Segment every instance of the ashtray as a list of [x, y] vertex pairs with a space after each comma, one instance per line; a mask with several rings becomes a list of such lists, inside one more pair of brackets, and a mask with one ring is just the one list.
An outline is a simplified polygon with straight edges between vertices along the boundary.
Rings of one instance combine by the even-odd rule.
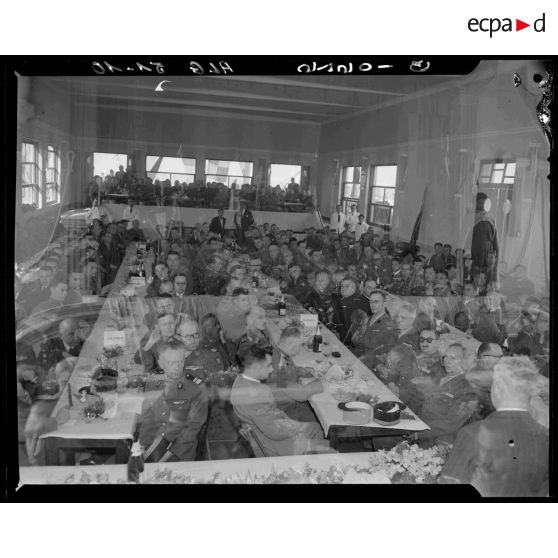
[[373, 417], [376, 423], [386, 426], [394, 426], [400, 422], [401, 411], [407, 408], [403, 403], [396, 401], [385, 401], [374, 405]]

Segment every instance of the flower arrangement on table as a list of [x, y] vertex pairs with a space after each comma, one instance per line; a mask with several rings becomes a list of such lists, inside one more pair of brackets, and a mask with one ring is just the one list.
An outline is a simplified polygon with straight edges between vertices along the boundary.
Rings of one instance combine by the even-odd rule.
[[[434, 446], [428, 449], [422, 449], [417, 446], [402, 442], [389, 451], [382, 450], [370, 454], [368, 466], [346, 464], [332, 465], [326, 469], [318, 469], [306, 463], [300, 468], [289, 468], [282, 471], [275, 471], [272, 467], [272, 472], [268, 474], [254, 474], [249, 471], [245, 474], [230, 474], [216, 473], [207, 477], [194, 476], [173, 471], [169, 468], [159, 468], [150, 476], [144, 475], [141, 484], [378, 484], [390, 482], [394, 484], [435, 484], [451, 447], [449, 444]], [[82, 472], [80, 476], [73, 474], [61, 482], [65, 484], [110, 484], [109, 475], [101, 473], [94, 475]], [[116, 484], [126, 483], [126, 479], [117, 479]]]

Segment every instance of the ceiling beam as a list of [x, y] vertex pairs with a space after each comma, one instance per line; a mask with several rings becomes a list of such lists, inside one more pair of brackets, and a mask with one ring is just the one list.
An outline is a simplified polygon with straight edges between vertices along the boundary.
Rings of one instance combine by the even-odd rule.
[[204, 78], [215, 80], [242, 81], [275, 85], [283, 85], [297, 87], [316, 88], [314, 89], [330, 90], [380, 95], [405, 96], [405, 93], [400, 93], [391, 91], [363, 88], [334, 85], [324, 83], [301, 80], [283, 78], [279, 77], [257, 76], [198, 76]]
[[[139, 105], [130, 105], [127, 109], [145, 112], [149, 112], [171, 114], [189, 114], [206, 117], [219, 117], [242, 120], [283, 122], [293, 124], [301, 124], [312, 126], [320, 126], [320, 121], [314, 120], [307, 118], [291, 118], [269, 115], [239, 114], [223, 110], [205, 110], [202, 108], [183, 108], [179, 111], [170, 107], [159, 107]], [[75, 105], [83, 107], [99, 108], [99, 104], [88, 101], [77, 101]], [[122, 105], [116, 104], [105, 104], [102, 108], [121, 110], [123, 109]]]
[[[93, 97], [98, 98], [132, 101], [136, 101], [154, 104], [164, 104], [173, 105], [178, 109], [188, 106], [196, 106], [209, 108], [232, 109], [239, 111], [255, 111], [277, 113], [306, 116], [312, 116], [322, 118], [332, 118], [332, 113], [301, 111], [269, 107], [262, 107], [246, 105], [239, 105], [234, 103], [191, 100], [187, 99], [168, 99], [154, 93], [153, 97], [123, 95], [107, 94], [97, 94]], [[89, 99], [92, 97], [84, 93], [79, 96], [85, 99]]]

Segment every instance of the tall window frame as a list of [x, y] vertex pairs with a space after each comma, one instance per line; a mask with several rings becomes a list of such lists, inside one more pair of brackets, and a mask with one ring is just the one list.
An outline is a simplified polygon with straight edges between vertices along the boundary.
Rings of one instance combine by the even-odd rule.
[[48, 143], [47, 148], [46, 182], [45, 180], [45, 205], [53, 205], [59, 203], [61, 199], [60, 179], [61, 171], [61, 164], [60, 149], [56, 146]]
[[392, 221], [395, 197], [397, 174], [397, 164], [389, 165], [374, 165], [371, 169], [370, 198], [368, 213], [368, 221], [376, 226], [391, 226]]
[[340, 202], [342, 206], [342, 210], [344, 213], [348, 213], [351, 205], [358, 205], [360, 200], [361, 190], [361, 180], [362, 166], [345, 166], [342, 170], [342, 178]]
[[22, 204], [27, 204], [33, 206], [37, 209], [42, 208], [43, 202], [42, 198], [41, 183], [40, 152], [39, 143], [31, 140], [24, 140], [22, 143], [21, 155], [22, 175]]
[[478, 185], [485, 187], [491, 187], [508, 186], [513, 187], [515, 181], [516, 169], [516, 159], [487, 159], [481, 161], [479, 170]]
[[273, 162], [269, 164], [268, 171], [269, 176], [268, 181], [269, 185], [273, 188], [279, 185], [282, 190], [286, 191], [291, 180], [291, 178], [295, 178], [295, 182], [300, 188], [302, 187], [303, 165], [297, 164], [275, 163]]
[[[206, 184], [211, 182], [224, 183], [229, 189], [236, 183], [236, 189], [240, 189], [245, 184], [253, 185], [254, 161], [215, 160], [217, 159], [205, 159], [205, 180]], [[230, 174], [231, 165], [233, 168], [239, 165], [248, 165], [249, 172], [245, 175], [234, 173], [236, 174]], [[213, 166], [216, 172], [209, 172]]]
[[[157, 180], [162, 181], [169, 179], [172, 187], [177, 179], [180, 184], [185, 183], [187, 185], [195, 182], [196, 159], [191, 157], [176, 157], [157, 155], [146, 155], [145, 161], [146, 163], [146, 175], [154, 181]], [[173, 167], [181, 171], [179, 161], [185, 169], [191, 166], [192, 172], [178, 172], [172, 169]], [[153, 172], [154, 164], [157, 165], [157, 170]]]

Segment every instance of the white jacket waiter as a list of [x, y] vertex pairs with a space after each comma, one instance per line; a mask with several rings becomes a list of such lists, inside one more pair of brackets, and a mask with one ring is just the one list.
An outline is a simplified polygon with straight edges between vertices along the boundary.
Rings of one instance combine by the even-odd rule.
[[330, 229], [336, 231], [339, 235], [344, 231], [344, 227], [347, 219], [346, 215], [342, 211], [342, 206], [337, 204], [335, 212], [331, 214], [330, 219]]
[[349, 225], [349, 231], [352, 232], [356, 232], [356, 226], [358, 225], [359, 221], [359, 213], [358, 213], [356, 204], [352, 204], [354, 205], [351, 205], [351, 211], [347, 216], [347, 221], [346, 221]]

